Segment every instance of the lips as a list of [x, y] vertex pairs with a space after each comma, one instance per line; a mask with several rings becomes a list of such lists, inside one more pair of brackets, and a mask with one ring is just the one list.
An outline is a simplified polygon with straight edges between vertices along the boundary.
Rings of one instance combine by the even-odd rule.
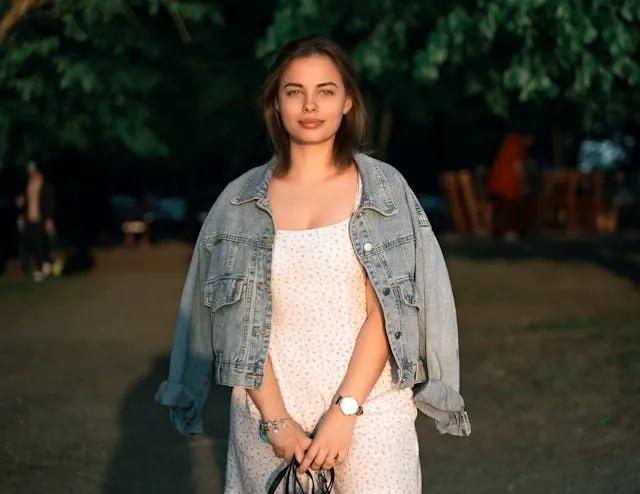
[[315, 119], [304, 119], [299, 122], [302, 127], [306, 129], [315, 129], [321, 126], [324, 122], [323, 120]]

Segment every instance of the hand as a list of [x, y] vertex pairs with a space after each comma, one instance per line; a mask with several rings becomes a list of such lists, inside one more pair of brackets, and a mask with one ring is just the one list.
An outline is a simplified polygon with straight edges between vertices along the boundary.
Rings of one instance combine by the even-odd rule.
[[344, 461], [348, 452], [354, 428], [356, 417], [344, 415], [337, 405], [332, 405], [322, 420], [311, 444], [307, 450], [304, 459], [300, 462], [299, 473], [305, 473], [310, 467], [313, 471], [321, 468], [327, 470]]
[[55, 224], [52, 218], [46, 218], [44, 224], [46, 233], [50, 236], [54, 234], [55, 234]]
[[274, 450], [276, 456], [283, 459], [289, 464], [295, 456], [298, 463], [302, 462], [305, 452], [311, 443], [311, 440], [298, 423], [291, 419], [286, 422], [286, 428], [280, 428], [278, 432], [271, 431], [267, 433], [267, 437]]

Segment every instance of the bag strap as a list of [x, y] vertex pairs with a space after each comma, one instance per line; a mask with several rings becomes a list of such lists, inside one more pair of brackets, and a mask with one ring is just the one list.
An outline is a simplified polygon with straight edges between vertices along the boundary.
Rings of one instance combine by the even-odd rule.
[[[278, 488], [282, 483], [284, 479], [285, 482], [284, 486], [286, 494], [296, 494], [299, 492], [305, 494], [305, 490], [297, 474], [297, 469], [298, 465], [295, 459], [287, 465], [277, 474], [268, 490], [268, 494], [275, 494]], [[308, 471], [304, 474], [311, 479], [312, 485], [312, 490], [310, 494], [315, 491], [315, 485], [313, 477], [311, 473]]]
[[[289, 464], [283, 467], [281, 471], [277, 474], [269, 488], [268, 494], [275, 494], [279, 486], [284, 482], [285, 494], [314, 494], [316, 490], [315, 482], [312, 473], [307, 470], [304, 474], [311, 480], [311, 491], [307, 493], [297, 473], [297, 469], [299, 465], [294, 458]], [[331, 494], [335, 479], [335, 471], [332, 467], [329, 471], [329, 478], [328, 483], [324, 475], [324, 470], [321, 474], [321, 484], [322, 494]]]

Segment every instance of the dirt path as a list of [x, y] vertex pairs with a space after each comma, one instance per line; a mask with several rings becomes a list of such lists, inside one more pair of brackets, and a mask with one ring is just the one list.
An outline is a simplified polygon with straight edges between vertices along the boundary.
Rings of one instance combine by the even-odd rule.
[[[542, 260], [473, 260], [451, 256], [450, 266], [460, 314], [464, 393], [472, 419], [473, 435], [465, 440], [438, 436], [427, 419], [419, 418], [425, 493], [541, 493], [599, 494], [640, 492], [640, 296], [630, 280], [587, 262], [570, 263]], [[206, 410], [207, 435], [188, 441], [171, 431], [166, 410], [152, 402], [157, 384], [166, 376], [173, 320], [190, 250], [183, 245], [165, 244], [146, 250], [117, 250], [99, 253], [94, 271], [37, 285], [3, 279], [0, 286], [0, 494], [77, 494], [209, 494], [220, 492], [226, 445], [228, 391], [215, 387]]]

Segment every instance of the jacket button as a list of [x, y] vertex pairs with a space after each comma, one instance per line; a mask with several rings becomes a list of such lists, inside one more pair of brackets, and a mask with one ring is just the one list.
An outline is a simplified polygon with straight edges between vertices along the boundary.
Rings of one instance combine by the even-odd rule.
[[384, 296], [388, 296], [391, 292], [391, 291], [389, 287], [385, 287], [382, 291], [382, 292]]
[[399, 330], [398, 332], [395, 333], [394, 336], [396, 339], [400, 339], [400, 338], [402, 334]]
[[366, 252], [370, 252], [372, 250], [372, 246], [371, 243], [365, 243], [364, 245], [364, 249]]

